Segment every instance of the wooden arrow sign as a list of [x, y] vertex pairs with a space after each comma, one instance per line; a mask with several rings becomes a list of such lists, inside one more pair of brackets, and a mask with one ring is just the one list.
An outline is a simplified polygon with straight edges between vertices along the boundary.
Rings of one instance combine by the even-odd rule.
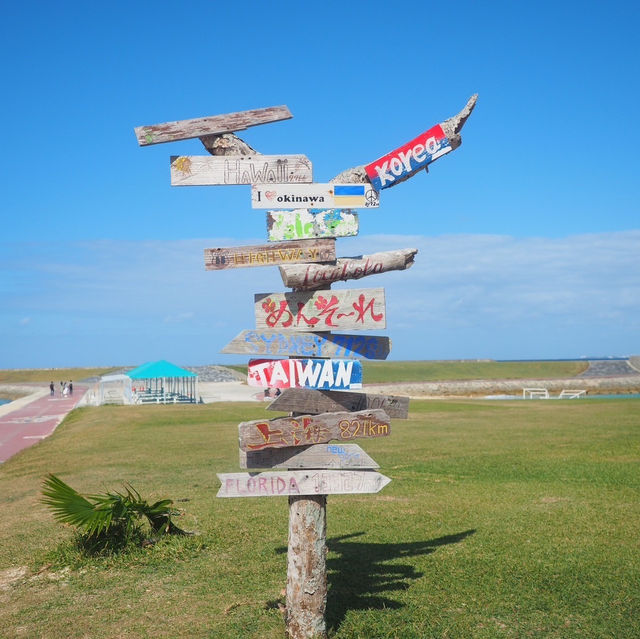
[[190, 139], [208, 135], [218, 135], [246, 129], [253, 126], [289, 119], [293, 117], [288, 108], [283, 105], [278, 106], [206, 117], [164, 123], [160, 124], [136, 127], [134, 130], [140, 146]]
[[379, 206], [379, 194], [370, 184], [338, 184], [330, 183], [320, 184], [314, 183], [312, 184], [257, 184], [252, 186], [252, 208], [258, 209], [337, 208], [373, 208]]
[[296, 263], [321, 262], [335, 261], [335, 239], [321, 239], [317, 240], [300, 240], [281, 243], [277, 245], [261, 245], [206, 249], [204, 250], [205, 270], [221, 270], [230, 268], [253, 267]]
[[305, 331], [329, 331], [334, 329], [349, 330], [385, 329], [386, 325], [385, 295], [383, 287], [371, 289], [355, 289], [315, 292], [267, 293], [255, 294], [255, 308], [256, 328], [263, 329]]
[[326, 210], [295, 209], [295, 210], [267, 211], [267, 227], [268, 241], [277, 242], [288, 240], [327, 237], [338, 237], [357, 236], [359, 228], [358, 213], [349, 209], [330, 209]]
[[260, 450], [268, 448], [282, 448], [294, 446], [305, 446], [311, 444], [328, 443], [334, 440], [345, 442], [355, 439], [384, 437], [390, 434], [390, 418], [382, 409], [365, 411], [328, 413], [317, 415], [303, 415], [295, 417], [284, 417], [271, 420], [257, 420], [239, 423], [239, 450], [247, 451]]
[[390, 417], [408, 419], [409, 397], [346, 391], [320, 390], [315, 390], [303, 388], [287, 388], [267, 406], [267, 410], [276, 411], [317, 414], [326, 412], [343, 411], [358, 411], [376, 409], [383, 409]]
[[292, 356], [318, 358], [324, 357], [331, 358], [347, 358], [356, 357], [379, 360], [386, 360], [391, 348], [391, 341], [389, 337], [352, 334], [327, 334], [300, 332], [283, 332], [267, 330], [244, 330], [219, 352], [224, 353], [231, 353], [270, 356]]
[[248, 364], [248, 385], [266, 388], [284, 388], [297, 387], [335, 389], [349, 389], [362, 388], [362, 366], [358, 360], [302, 359], [272, 360], [268, 359], [251, 359]]
[[354, 494], [377, 493], [392, 480], [376, 471], [330, 470], [314, 470], [310, 471], [283, 471], [263, 473], [217, 473], [222, 485], [216, 497], [253, 497], [331, 494]]
[[305, 155], [294, 155], [210, 156], [171, 156], [171, 185], [176, 186], [226, 185], [242, 185], [260, 183], [312, 183], [312, 163]]
[[299, 264], [295, 266], [280, 266], [280, 272], [284, 285], [299, 290], [311, 290], [324, 287], [328, 284], [342, 280], [359, 279], [369, 275], [396, 270], [405, 270], [413, 265], [417, 249], [401, 249], [352, 258], [339, 258], [335, 264], [325, 265]]
[[336, 444], [317, 444], [304, 447], [270, 448], [254, 451], [240, 451], [240, 467], [244, 469], [259, 469], [272, 468], [295, 469], [376, 469], [380, 467], [358, 444], [350, 444], [338, 443]]

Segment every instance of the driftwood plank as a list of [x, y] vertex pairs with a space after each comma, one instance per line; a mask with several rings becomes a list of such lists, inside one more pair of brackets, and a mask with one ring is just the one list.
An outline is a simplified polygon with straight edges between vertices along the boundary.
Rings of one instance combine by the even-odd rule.
[[246, 129], [253, 126], [289, 119], [293, 117], [286, 105], [277, 106], [225, 114], [137, 127], [134, 130], [140, 146], [144, 146], [180, 140], [190, 139], [208, 135], [217, 135]]
[[328, 183], [322, 184], [314, 183], [312, 184], [260, 184], [252, 185], [252, 208], [257, 209], [337, 208], [374, 208], [379, 206], [379, 193], [369, 184], [336, 184]]
[[263, 329], [305, 331], [354, 330], [382, 329], [386, 327], [386, 313], [384, 289], [380, 288], [316, 292], [262, 293], [254, 295], [255, 305], [256, 328]]
[[267, 266], [296, 263], [335, 261], [335, 239], [320, 239], [318, 240], [300, 240], [283, 243], [276, 245], [257, 245], [234, 247], [204, 249], [205, 270], [221, 270], [233, 268]]
[[330, 181], [337, 183], [358, 183], [373, 184], [378, 190], [399, 184], [413, 175], [422, 168], [426, 169], [429, 163], [461, 145], [461, 139], [460, 132], [473, 110], [477, 101], [477, 93], [468, 100], [464, 108], [456, 115], [433, 127], [410, 142], [400, 147], [371, 163], [350, 168], [343, 171]]
[[339, 443], [335, 444], [316, 444], [308, 446], [280, 448], [270, 448], [253, 451], [239, 451], [240, 468], [245, 469], [258, 469], [273, 468], [296, 469], [308, 468], [323, 469], [376, 469], [380, 467], [358, 444], [350, 444]]
[[312, 183], [312, 163], [305, 155], [255, 155], [253, 156], [171, 156], [170, 162], [171, 182], [172, 186], [229, 185], [242, 185], [258, 183]]
[[308, 471], [279, 471], [263, 473], [217, 473], [222, 484], [216, 497], [256, 497], [300, 495], [354, 494], [377, 493], [392, 480], [376, 471], [334, 470], [312, 470]]
[[359, 228], [358, 214], [348, 209], [330, 209], [324, 210], [302, 209], [274, 211], [267, 211], [267, 227], [268, 241], [277, 242], [288, 240], [327, 237], [340, 237], [357, 236]]
[[408, 419], [409, 397], [377, 394], [371, 394], [360, 392], [324, 390], [315, 390], [303, 388], [288, 388], [272, 401], [266, 410], [275, 411], [316, 414], [325, 412], [348, 411], [353, 412], [362, 410], [383, 409], [390, 417], [404, 419]]
[[266, 388], [281, 388], [300, 387], [326, 389], [347, 389], [362, 388], [362, 367], [359, 361], [353, 360], [309, 359], [292, 359], [282, 360], [260, 359], [251, 359], [248, 364], [248, 385]]
[[290, 265], [280, 266], [280, 272], [284, 285], [299, 290], [311, 290], [325, 287], [328, 284], [342, 280], [359, 279], [369, 275], [396, 270], [405, 270], [413, 265], [417, 249], [401, 249], [376, 253], [370, 255], [351, 258], [339, 258], [335, 264], [327, 265], [299, 264], [294, 266]]
[[283, 417], [270, 420], [257, 420], [240, 423], [238, 427], [240, 450], [246, 451], [302, 446], [311, 444], [328, 443], [334, 440], [348, 442], [354, 439], [383, 437], [390, 435], [390, 419], [386, 412], [380, 409], [366, 411], [325, 413], [318, 415], [304, 415], [293, 417]]
[[244, 330], [220, 351], [223, 353], [229, 353], [274, 356], [327, 357], [332, 358], [359, 357], [370, 359], [383, 360], [387, 358], [391, 348], [391, 339], [385, 336], [376, 336], [352, 334], [325, 334], [301, 332], [283, 332], [267, 330]]

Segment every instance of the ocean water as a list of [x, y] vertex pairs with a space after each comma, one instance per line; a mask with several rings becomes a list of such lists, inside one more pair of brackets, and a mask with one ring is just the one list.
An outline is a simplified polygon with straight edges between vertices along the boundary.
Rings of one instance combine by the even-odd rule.
[[0, 398], [0, 405], [1, 405], [5, 404], [10, 403], [11, 400], [4, 399]]

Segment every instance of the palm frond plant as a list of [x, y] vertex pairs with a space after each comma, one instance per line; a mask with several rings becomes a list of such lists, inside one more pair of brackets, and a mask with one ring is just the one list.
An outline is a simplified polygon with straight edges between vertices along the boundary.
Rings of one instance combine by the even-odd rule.
[[183, 535], [191, 534], [182, 530], [172, 522], [172, 515], [176, 514], [171, 507], [173, 503], [170, 499], [159, 500], [151, 505], [129, 484], [122, 493], [117, 491], [83, 496], [55, 475], [49, 473], [43, 482], [41, 501], [53, 511], [54, 518], [61, 522], [75, 526], [79, 533], [78, 543], [81, 548], [89, 552], [118, 551], [135, 541], [142, 542], [144, 538], [141, 523], [146, 518], [154, 535], [166, 534]]

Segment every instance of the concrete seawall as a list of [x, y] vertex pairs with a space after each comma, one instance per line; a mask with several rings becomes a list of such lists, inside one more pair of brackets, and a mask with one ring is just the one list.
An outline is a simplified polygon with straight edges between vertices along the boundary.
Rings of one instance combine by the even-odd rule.
[[428, 397], [474, 397], [503, 394], [521, 396], [524, 388], [545, 388], [552, 394], [558, 394], [563, 390], [586, 390], [588, 395], [627, 393], [640, 393], [640, 375], [628, 375], [630, 376], [591, 378], [575, 378], [496, 380], [468, 380], [425, 382], [413, 382], [390, 384], [364, 384], [364, 390], [373, 393], [377, 392], [382, 393], [402, 395], [415, 398]]

